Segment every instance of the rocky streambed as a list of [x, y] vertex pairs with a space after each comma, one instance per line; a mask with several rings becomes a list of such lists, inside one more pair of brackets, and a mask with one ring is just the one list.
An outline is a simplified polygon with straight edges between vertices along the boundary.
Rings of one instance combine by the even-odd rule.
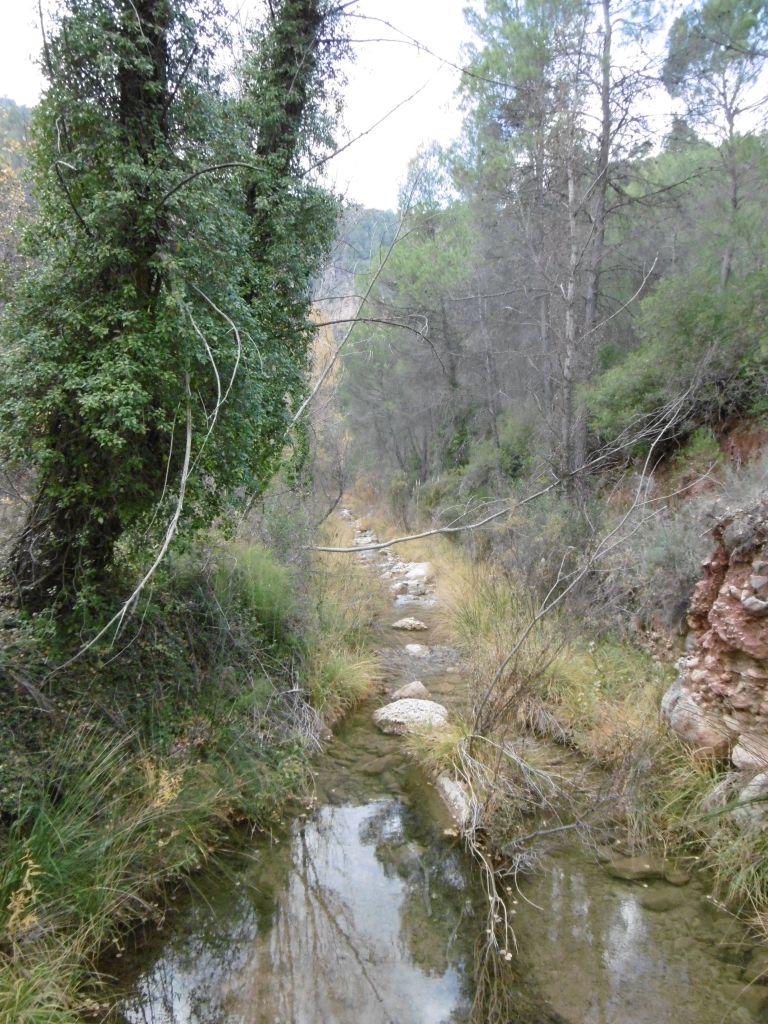
[[[440, 725], [467, 708], [469, 699], [456, 650], [435, 641], [436, 592], [433, 569], [427, 563], [407, 563], [388, 551], [365, 551], [377, 539], [346, 513], [356, 527], [356, 542], [380, 592], [386, 687], [352, 714], [316, 763], [314, 801], [275, 834], [249, 841], [215, 877], [202, 877], [163, 931], [140, 935], [109, 967], [116, 976], [110, 1024], [457, 1024], [470, 1020], [487, 919], [487, 896], [457, 833], [471, 822], [471, 808], [457, 779], [428, 780], [405, 754], [403, 736], [421, 720]], [[565, 832], [549, 848], [540, 867], [507, 896], [519, 948], [511, 969], [501, 976], [512, 1021], [587, 1024], [747, 1024], [768, 1019], [766, 989], [753, 981], [761, 972], [761, 956], [749, 948], [742, 926], [709, 899], [704, 880], [677, 876], [668, 866], [647, 863], [622, 852], [593, 850]], [[473, 1021], [487, 1023], [480, 1007]]]

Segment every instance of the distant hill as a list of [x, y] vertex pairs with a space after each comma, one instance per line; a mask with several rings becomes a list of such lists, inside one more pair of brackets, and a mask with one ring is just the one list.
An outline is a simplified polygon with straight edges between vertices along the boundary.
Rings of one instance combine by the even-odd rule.
[[27, 136], [32, 113], [32, 109], [18, 104], [10, 98], [0, 97], [0, 156], [7, 165], [14, 169], [18, 169], [26, 163], [26, 156]]

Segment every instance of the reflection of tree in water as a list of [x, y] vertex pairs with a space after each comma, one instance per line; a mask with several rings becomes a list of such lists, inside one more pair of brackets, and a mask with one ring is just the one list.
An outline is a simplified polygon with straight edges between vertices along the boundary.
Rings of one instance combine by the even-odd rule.
[[561, 1019], [523, 982], [520, 958], [507, 961], [498, 952], [487, 950], [485, 905], [480, 906], [479, 888], [469, 877], [472, 868], [458, 845], [449, 845], [432, 829], [426, 832], [407, 804], [398, 803], [383, 807], [365, 823], [360, 838], [374, 845], [377, 858], [388, 874], [395, 873], [405, 880], [406, 886], [401, 914], [400, 936], [415, 963], [427, 974], [443, 974], [451, 967], [459, 967], [463, 997], [448, 1019], [451, 1024], [466, 1024], [469, 1011], [472, 1024], [557, 1024]]
[[[325, 807], [314, 819], [294, 826], [291, 845], [272, 847], [261, 866], [251, 873], [249, 890], [235, 889], [234, 880], [208, 892], [180, 921], [186, 937], [165, 950], [138, 985], [139, 997], [125, 1007], [128, 1024], [268, 1024], [277, 1020], [299, 1024], [382, 1024], [467, 1023], [472, 994], [472, 944], [484, 926], [484, 914], [473, 914], [467, 864], [458, 846], [448, 847], [433, 829], [420, 828], [419, 820], [400, 802], [388, 800], [362, 806]], [[506, 1019], [527, 1022], [535, 1018], [518, 1013]], [[492, 1018], [474, 1017], [488, 1024]]]
[[[158, 936], [156, 941], [147, 940], [142, 943], [141, 965], [130, 966], [130, 953], [121, 973], [124, 983], [130, 983], [135, 994], [121, 1002], [117, 1019], [134, 1024], [221, 1024], [228, 1019], [226, 990], [228, 979], [244, 970], [249, 962], [257, 935], [271, 927], [279, 906], [279, 894], [285, 891], [291, 866], [290, 847], [286, 845], [250, 852], [249, 858], [258, 857], [257, 861], [244, 869], [240, 859], [229, 867], [194, 880], [192, 891], [173, 915], [173, 939]], [[156, 958], [148, 970], [145, 965], [154, 953]]]
[[471, 935], [473, 908], [467, 897], [466, 865], [459, 849], [449, 846], [431, 830], [426, 832], [404, 802], [396, 801], [383, 806], [366, 821], [360, 832], [361, 842], [375, 846], [376, 857], [388, 878], [396, 875], [404, 881], [403, 903], [401, 908], [400, 941], [409, 951], [412, 961], [426, 974], [435, 976], [444, 975], [450, 968], [466, 963], [468, 949], [461, 951], [468, 931]]
[[227, 978], [247, 962], [249, 949], [258, 928], [256, 916], [248, 899], [241, 896], [236, 900], [228, 901], [228, 915], [222, 917], [218, 906], [216, 916], [211, 915], [209, 905], [197, 906], [174, 925], [182, 934], [135, 984], [136, 995], [124, 1002], [120, 1008], [125, 1019], [132, 1024], [220, 1024], [224, 1010], [222, 999], [223, 987]]

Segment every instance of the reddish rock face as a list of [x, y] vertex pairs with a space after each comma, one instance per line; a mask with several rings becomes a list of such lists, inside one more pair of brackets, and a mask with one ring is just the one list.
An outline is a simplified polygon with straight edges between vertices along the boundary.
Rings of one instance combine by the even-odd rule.
[[694, 591], [688, 618], [691, 631], [686, 658], [682, 659], [679, 679], [665, 699], [663, 713], [676, 733], [694, 747], [722, 755], [735, 748], [737, 767], [759, 769], [764, 758], [768, 768], [768, 498], [749, 509], [735, 512], [724, 518], [714, 530], [715, 552], [703, 565], [704, 575]]

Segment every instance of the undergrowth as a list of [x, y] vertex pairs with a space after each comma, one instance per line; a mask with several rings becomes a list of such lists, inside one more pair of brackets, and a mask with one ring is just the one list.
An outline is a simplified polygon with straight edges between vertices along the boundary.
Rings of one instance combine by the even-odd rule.
[[262, 829], [280, 817], [287, 802], [306, 788], [309, 760], [328, 722], [336, 719], [364, 696], [379, 672], [371, 655], [370, 614], [358, 565], [339, 573], [308, 557], [302, 567], [281, 565], [262, 543], [214, 541], [174, 558], [158, 585], [113, 647], [94, 648], [66, 670], [48, 675], [66, 656], [41, 624], [11, 622], [4, 632], [0, 660], [5, 748], [0, 770], [0, 1020], [16, 1024], [72, 1024], [99, 1004], [96, 959], [137, 920], [161, 919], [166, 910], [164, 894], [226, 848], [235, 822]]

